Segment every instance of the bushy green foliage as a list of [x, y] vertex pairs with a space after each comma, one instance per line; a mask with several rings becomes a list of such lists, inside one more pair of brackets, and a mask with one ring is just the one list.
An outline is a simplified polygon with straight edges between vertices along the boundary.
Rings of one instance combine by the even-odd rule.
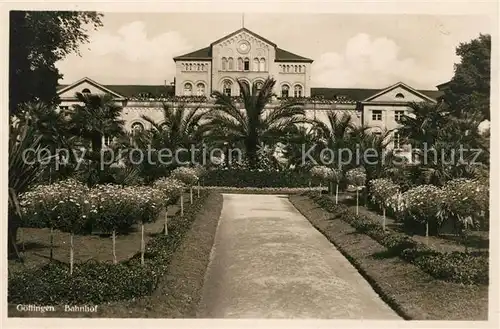
[[192, 186], [198, 181], [199, 177], [197, 176], [198, 172], [196, 169], [188, 167], [179, 167], [175, 169], [171, 172], [171, 177], [177, 179], [181, 181], [188, 186]]
[[177, 216], [170, 218], [169, 236], [160, 235], [150, 240], [146, 246], [145, 263], [142, 267], [140, 261], [140, 253], [128, 261], [114, 265], [110, 263], [87, 262], [76, 265], [72, 275], [70, 275], [68, 266], [61, 263], [52, 263], [45, 266], [9, 274], [8, 283], [8, 303], [72, 304], [99, 304], [111, 301], [131, 299], [150, 294], [156, 289], [160, 278], [164, 275], [175, 251], [181, 243], [196, 217], [203, 208], [208, 193], [203, 192], [192, 206], [187, 208], [183, 217]]
[[184, 183], [177, 179], [170, 177], [163, 177], [156, 180], [153, 184], [153, 186], [160, 190], [164, 193], [165, 199], [168, 204], [174, 204], [177, 200], [183, 192], [186, 187]]
[[263, 171], [244, 169], [229, 169], [227, 170], [212, 170], [208, 171], [204, 179], [204, 185], [209, 186], [216, 186], [235, 187], [242, 188], [247, 187], [262, 188], [266, 187], [271, 188], [289, 187], [287, 188], [304, 187], [308, 187], [311, 180], [313, 185], [318, 185], [318, 179], [312, 178], [309, 173], [303, 173], [291, 171]]
[[359, 188], [360, 187], [364, 186], [366, 183], [366, 174], [365, 170], [361, 167], [357, 167], [359, 168], [354, 168], [346, 172], [346, 178], [349, 183], [350, 184], [355, 186]]
[[371, 201], [381, 207], [388, 207], [390, 204], [391, 198], [395, 196], [399, 191], [399, 187], [395, 184], [389, 179], [379, 178], [381, 179], [374, 179], [369, 182], [370, 186], [370, 195]]
[[402, 194], [402, 211], [404, 216], [421, 223], [432, 222], [437, 220], [437, 216], [443, 199], [443, 194], [441, 188], [431, 185], [421, 185], [407, 191]]
[[398, 256], [418, 266], [423, 270], [438, 279], [456, 282], [466, 284], [488, 284], [488, 255], [483, 253], [479, 254], [466, 253], [460, 252], [442, 253], [412, 239], [410, 236], [392, 231], [383, 231], [381, 225], [377, 222], [363, 215], [356, 215], [355, 212], [344, 205], [337, 205], [329, 198], [325, 196], [320, 196], [316, 193], [310, 192], [305, 193], [312, 198], [323, 208], [333, 214], [332, 219], [341, 219], [353, 226], [357, 231], [368, 235], [385, 247], [393, 254]]

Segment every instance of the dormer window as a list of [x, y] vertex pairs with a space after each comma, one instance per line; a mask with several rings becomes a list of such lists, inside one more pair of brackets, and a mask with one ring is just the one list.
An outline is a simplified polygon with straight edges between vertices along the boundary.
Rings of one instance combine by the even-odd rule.
[[399, 99], [404, 99], [404, 95], [402, 93], [398, 93], [394, 96]]

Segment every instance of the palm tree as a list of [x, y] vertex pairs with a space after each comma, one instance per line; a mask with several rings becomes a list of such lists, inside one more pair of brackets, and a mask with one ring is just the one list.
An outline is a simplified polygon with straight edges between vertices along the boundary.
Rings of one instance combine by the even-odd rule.
[[[31, 159], [26, 158], [29, 154], [42, 154], [38, 152], [45, 146], [41, 143], [43, 136], [39, 134], [35, 125], [31, 125], [28, 120], [21, 120], [11, 125], [9, 140], [9, 180], [8, 193], [9, 197], [8, 206], [8, 251], [9, 255], [16, 255], [20, 258], [17, 249], [17, 231], [21, 224], [22, 215], [18, 199], [19, 194], [26, 192], [32, 185], [40, 182], [42, 175], [46, 168], [46, 158], [37, 160], [35, 156]], [[30, 151], [25, 155], [26, 150]]]
[[[308, 171], [316, 163], [310, 160], [306, 154], [311, 154], [312, 159], [316, 161], [319, 157], [320, 150], [317, 146], [318, 142], [318, 133], [314, 128], [301, 125], [299, 126], [293, 125], [284, 133], [287, 138], [285, 142], [284, 155], [287, 159], [289, 167], [292, 167], [297, 170], [304, 170]], [[312, 148], [311, 152], [308, 151]]]
[[259, 89], [257, 84], [250, 85], [241, 79], [237, 80], [241, 93], [241, 102], [244, 108], [240, 110], [239, 105], [234, 99], [218, 91], [214, 92], [216, 108], [212, 109], [209, 113], [209, 122], [205, 125], [204, 129], [212, 134], [219, 135], [223, 126], [228, 138], [234, 143], [241, 143], [244, 147], [246, 156], [248, 160], [250, 168], [257, 168], [258, 162], [258, 150], [261, 145], [275, 145], [283, 135], [283, 131], [291, 125], [306, 122], [304, 109], [302, 108], [303, 103], [294, 100], [280, 104], [274, 109], [265, 114], [265, 107], [271, 102], [274, 95], [272, 91], [277, 81], [272, 78], [267, 78]]
[[116, 137], [122, 135], [124, 131], [124, 122], [121, 118], [122, 107], [116, 104], [111, 95], [107, 94], [102, 95], [85, 93], [76, 93], [76, 98], [84, 105], [74, 105], [73, 110], [69, 113], [69, 124], [70, 130], [75, 136], [79, 136], [85, 141], [90, 142], [92, 150], [95, 154], [100, 154], [103, 146], [103, 136], [110, 136]]

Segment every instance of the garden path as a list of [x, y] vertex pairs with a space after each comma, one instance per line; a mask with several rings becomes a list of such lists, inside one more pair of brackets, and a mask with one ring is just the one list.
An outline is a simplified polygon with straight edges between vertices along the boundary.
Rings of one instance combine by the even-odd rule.
[[198, 317], [205, 318], [293, 318], [326, 319], [401, 319], [398, 315], [380, 299], [373, 289], [341, 253], [295, 209], [286, 196], [276, 195], [224, 194], [224, 203], [209, 266], [207, 272]]

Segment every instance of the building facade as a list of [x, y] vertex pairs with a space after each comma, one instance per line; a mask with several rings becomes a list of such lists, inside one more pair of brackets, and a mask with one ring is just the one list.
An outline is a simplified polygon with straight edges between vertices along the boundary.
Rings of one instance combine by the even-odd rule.
[[313, 60], [290, 52], [280, 48], [274, 43], [247, 29], [243, 28], [213, 42], [209, 46], [184, 55], [173, 58], [176, 68], [174, 83], [169, 84], [148, 86], [142, 85], [103, 85], [89, 78], [84, 78], [70, 85], [61, 86], [58, 92], [61, 102], [59, 106], [63, 109], [70, 107], [78, 102], [75, 96], [76, 92], [99, 94], [111, 94], [117, 103], [123, 107], [122, 119], [126, 122], [125, 126], [127, 130], [148, 128], [147, 124], [142, 118], [143, 114], [159, 122], [163, 121], [162, 104], [167, 103], [174, 107], [181, 101], [190, 106], [200, 106], [207, 109], [213, 107], [214, 101], [210, 96], [216, 90], [231, 96], [238, 96], [240, 92], [237, 80], [241, 80], [251, 85], [256, 84], [257, 88], [266, 78], [271, 77], [276, 80], [274, 93], [277, 97], [266, 109], [270, 111], [284, 100], [292, 97], [301, 98], [305, 103], [306, 117], [326, 120], [328, 112], [335, 111], [351, 115], [354, 123], [359, 125], [363, 124], [372, 127], [375, 133], [384, 129], [394, 129], [391, 147], [405, 152], [399, 140], [397, 130], [401, 116], [411, 113], [409, 102], [427, 102], [436, 103], [443, 92], [439, 90], [417, 90], [401, 81], [382, 89], [326, 88], [316, 88], [311, 86], [311, 66]]

